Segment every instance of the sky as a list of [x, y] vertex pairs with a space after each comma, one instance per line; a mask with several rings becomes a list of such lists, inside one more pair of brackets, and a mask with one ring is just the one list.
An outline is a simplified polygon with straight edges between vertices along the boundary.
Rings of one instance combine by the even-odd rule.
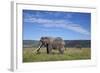
[[90, 40], [91, 38], [91, 13], [84, 13], [80, 12], [82, 13], [76, 12], [69, 12], [53, 11], [33, 10], [23, 10], [23, 40], [38, 40], [42, 37], [44, 36], [53, 37], [60, 37], [64, 39], [65, 40]]

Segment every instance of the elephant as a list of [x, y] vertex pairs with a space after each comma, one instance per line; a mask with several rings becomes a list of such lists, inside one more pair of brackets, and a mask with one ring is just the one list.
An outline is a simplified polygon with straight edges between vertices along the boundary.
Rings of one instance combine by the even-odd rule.
[[79, 49], [82, 49], [82, 46], [79, 44], [78, 43], [75, 47]]
[[64, 49], [65, 44], [64, 40], [60, 37], [55, 37], [57, 38], [51, 37], [41, 37], [39, 42], [40, 44], [39, 48], [38, 48], [37, 52], [39, 52], [41, 47], [43, 46], [46, 47], [47, 53], [48, 54], [50, 54], [52, 50], [52, 49], [56, 49], [59, 50], [60, 54], [63, 54], [64, 52], [65, 47]]

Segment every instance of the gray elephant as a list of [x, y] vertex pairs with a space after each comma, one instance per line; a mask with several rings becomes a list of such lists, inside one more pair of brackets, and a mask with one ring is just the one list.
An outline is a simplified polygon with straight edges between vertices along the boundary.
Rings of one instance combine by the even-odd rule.
[[59, 50], [59, 51], [62, 55], [64, 52], [65, 47], [64, 49], [64, 47], [65, 43], [63, 39], [60, 37], [52, 38], [54, 37], [41, 37], [40, 41], [40, 45], [37, 51], [38, 53], [39, 51], [42, 46], [46, 47], [47, 51], [47, 54], [50, 54], [52, 50], [52, 49], [56, 49]]

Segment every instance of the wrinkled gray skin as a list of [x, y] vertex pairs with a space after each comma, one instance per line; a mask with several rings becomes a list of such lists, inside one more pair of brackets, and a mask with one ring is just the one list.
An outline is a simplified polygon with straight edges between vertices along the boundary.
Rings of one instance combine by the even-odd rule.
[[40, 49], [42, 46], [46, 47], [47, 51], [47, 54], [50, 54], [52, 50], [52, 49], [56, 49], [59, 50], [59, 51], [62, 55], [64, 52], [65, 47], [64, 49], [64, 47], [65, 43], [63, 39], [59, 37], [55, 38], [49, 37], [41, 37], [40, 41], [40, 45], [37, 51], [38, 54], [40, 50]]

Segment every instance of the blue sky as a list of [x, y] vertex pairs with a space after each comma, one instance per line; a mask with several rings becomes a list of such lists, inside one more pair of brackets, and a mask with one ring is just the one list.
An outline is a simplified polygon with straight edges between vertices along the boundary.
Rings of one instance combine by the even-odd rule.
[[91, 14], [89, 13], [85, 13], [73, 12], [69, 12], [53, 11], [47, 11], [31, 10], [23, 10], [23, 39], [26, 40], [37, 40], [41, 39], [39, 38], [43, 36], [56, 37], [61, 37], [65, 40], [90, 40], [91, 38]]

